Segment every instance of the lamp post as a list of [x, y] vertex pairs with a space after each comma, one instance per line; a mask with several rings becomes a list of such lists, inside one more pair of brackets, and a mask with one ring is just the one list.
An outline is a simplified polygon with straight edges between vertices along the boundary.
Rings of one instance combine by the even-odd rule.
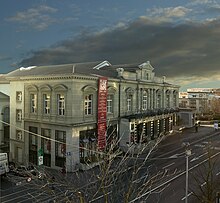
[[191, 149], [189, 149], [190, 144], [187, 142], [188, 143], [183, 143], [183, 146], [185, 146], [186, 163], [186, 179], [185, 194], [185, 203], [188, 203], [188, 181], [189, 167], [189, 157], [191, 154]]

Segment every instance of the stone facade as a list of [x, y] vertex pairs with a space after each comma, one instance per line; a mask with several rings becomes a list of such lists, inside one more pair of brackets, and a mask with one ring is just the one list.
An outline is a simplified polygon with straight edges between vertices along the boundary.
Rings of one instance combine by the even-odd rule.
[[9, 82], [6, 80], [4, 75], [0, 75], [0, 152], [5, 152], [9, 153], [9, 127], [8, 123], [10, 122], [9, 115], [10, 107], [9, 109], [10, 98], [9, 93], [10, 95], [9, 88]]
[[161, 134], [169, 132], [176, 123], [176, 111], [178, 107], [178, 98], [179, 86], [166, 83], [164, 78], [156, 78], [153, 67], [147, 62], [140, 65], [127, 65], [113, 66], [109, 62], [105, 61], [101, 63], [91, 63], [73, 64], [56, 66], [34, 67], [18, 70], [8, 74], [7, 78], [10, 82], [11, 95], [10, 102], [11, 111], [10, 116], [11, 129], [10, 133], [10, 160], [25, 164], [29, 162], [36, 164], [38, 163], [38, 156], [43, 150], [44, 165], [54, 168], [58, 168], [66, 165], [68, 171], [72, 171], [84, 163], [95, 162], [97, 153], [97, 123], [98, 81], [100, 77], [108, 77], [107, 118], [107, 126], [106, 135], [108, 140], [111, 140], [111, 136], [119, 140], [119, 145], [123, 150], [127, 150], [130, 145], [143, 144], [155, 139]]

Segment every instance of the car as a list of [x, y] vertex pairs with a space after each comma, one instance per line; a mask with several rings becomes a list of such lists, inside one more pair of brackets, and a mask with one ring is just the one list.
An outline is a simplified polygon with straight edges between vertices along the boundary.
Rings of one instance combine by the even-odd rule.
[[34, 165], [30, 165], [26, 167], [27, 166], [21, 165], [18, 166], [18, 167], [14, 169], [12, 173], [15, 175], [23, 177], [27, 177], [27, 180], [31, 180], [27, 182], [29, 182], [33, 179], [37, 179], [35, 178], [42, 180], [46, 178], [46, 174], [37, 170]]
[[17, 175], [23, 177], [30, 177], [34, 175], [33, 173], [32, 175], [32, 171], [27, 169], [27, 167], [23, 165], [21, 165], [17, 167], [14, 171], [15, 175]]

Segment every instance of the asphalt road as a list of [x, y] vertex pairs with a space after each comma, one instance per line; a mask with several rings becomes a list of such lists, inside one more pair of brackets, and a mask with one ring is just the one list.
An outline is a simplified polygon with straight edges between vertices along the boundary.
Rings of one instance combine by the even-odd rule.
[[[144, 166], [139, 172], [134, 182], [137, 186], [141, 186], [146, 178], [154, 180], [151, 183], [150, 187], [139, 194], [130, 198], [130, 202], [138, 202], [149, 203], [153, 202], [164, 203], [177, 203], [185, 201], [185, 194], [186, 164], [185, 149], [182, 143], [185, 142], [189, 142], [192, 154], [189, 158], [189, 182], [188, 203], [196, 203], [196, 200], [191, 193], [194, 188], [194, 182], [193, 178], [196, 173], [207, 161], [208, 156], [206, 149], [209, 144], [212, 148], [214, 158], [220, 158], [220, 131], [215, 132], [212, 127], [204, 127], [200, 127], [198, 133], [194, 133], [194, 129], [187, 129], [182, 132], [176, 132], [169, 136], [161, 142], [157, 149], [151, 154]], [[89, 195], [93, 196], [90, 189], [96, 190], [98, 182], [97, 179], [98, 169], [96, 168], [86, 172], [79, 172], [72, 174], [67, 174], [64, 178], [59, 172], [51, 170], [50, 177], [55, 175], [55, 180], [51, 182], [51, 179], [43, 180], [39, 180], [35, 179], [28, 183], [25, 178], [16, 176], [9, 174], [7, 179], [1, 179], [1, 186], [0, 188], [1, 196], [0, 203], [39, 202], [66, 202], [71, 201], [76, 202], [80, 202], [80, 195], [75, 191], [81, 191], [88, 195], [88, 199], [90, 199]], [[112, 185], [108, 188], [116, 188], [116, 190], [110, 190], [110, 195], [115, 195], [117, 200], [116, 202], [121, 202], [117, 189], [121, 186]], [[103, 196], [98, 194], [89, 202], [103, 202]], [[125, 183], [130, 178], [131, 172], [125, 168], [125, 172], [123, 172], [128, 174], [120, 180]], [[137, 158], [140, 165], [147, 155], [143, 154]], [[219, 176], [220, 163], [217, 162], [218, 166], [215, 172], [215, 177]], [[133, 157], [129, 157], [132, 162]], [[200, 182], [204, 185], [205, 187], [205, 183]]]
[[[151, 171], [151, 176], [159, 172], [165, 175], [150, 187], [151, 189], [142, 194], [138, 197], [129, 202], [140, 202], [141, 200], [147, 203], [155, 202], [162, 203], [172, 203], [185, 202], [186, 163], [185, 148], [182, 144], [184, 142], [189, 142], [190, 144], [191, 156], [189, 156], [189, 181], [188, 202], [193, 203], [200, 202], [192, 195], [192, 191], [196, 191], [198, 186], [198, 182], [196, 182], [194, 178], [202, 174], [196, 174], [204, 168], [204, 164], [207, 163], [208, 157], [207, 146], [208, 148], [208, 144], [212, 150], [212, 155], [213, 159], [216, 159], [216, 167], [214, 173], [215, 178], [220, 175], [220, 164], [219, 160], [220, 156], [220, 131], [216, 132], [211, 128], [204, 127], [200, 127], [199, 133], [194, 133], [194, 129], [190, 129], [185, 131], [177, 136], [176, 134], [171, 136], [162, 143], [157, 150], [151, 157], [153, 161], [152, 160], [151, 164], [157, 167], [153, 167], [154, 171]], [[199, 183], [203, 187], [205, 187], [205, 182], [201, 179]]]

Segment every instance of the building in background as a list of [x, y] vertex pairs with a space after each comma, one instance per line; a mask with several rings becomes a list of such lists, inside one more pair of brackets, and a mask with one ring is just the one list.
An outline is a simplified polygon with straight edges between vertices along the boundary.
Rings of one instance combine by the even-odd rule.
[[10, 128], [8, 124], [9, 124], [10, 120], [10, 87], [9, 80], [8, 82], [5, 78], [5, 75], [0, 75], [0, 152], [7, 152], [9, 155], [9, 142]]
[[192, 109], [195, 111], [197, 119], [206, 118], [213, 117], [213, 115], [217, 114], [215, 113], [220, 114], [220, 109], [219, 104], [220, 106], [219, 100], [220, 96], [220, 89], [216, 88], [191, 88], [186, 90], [188, 91], [186, 92], [180, 92], [179, 95], [179, 107], [182, 108], [187, 108]]
[[10, 160], [20, 163], [26, 164], [29, 162], [37, 164], [39, 155], [43, 155], [43, 164], [48, 167], [57, 168], [66, 166], [68, 171], [72, 171], [79, 167], [90, 164], [91, 165], [97, 161], [97, 153], [109, 148], [112, 143], [117, 143], [121, 149], [126, 150], [133, 145], [144, 145], [157, 139], [161, 134], [165, 134], [169, 132], [177, 122], [177, 118], [179, 86], [166, 83], [165, 78], [159, 78], [155, 77], [154, 69], [149, 62], [138, 64], [112, 65], [107, 61], [102, 62], [80, 63], [60, 65], [44, 66], [34, 66], [25, 68], [21, 68], [7, 74], [7, 79], [10, 83]]

